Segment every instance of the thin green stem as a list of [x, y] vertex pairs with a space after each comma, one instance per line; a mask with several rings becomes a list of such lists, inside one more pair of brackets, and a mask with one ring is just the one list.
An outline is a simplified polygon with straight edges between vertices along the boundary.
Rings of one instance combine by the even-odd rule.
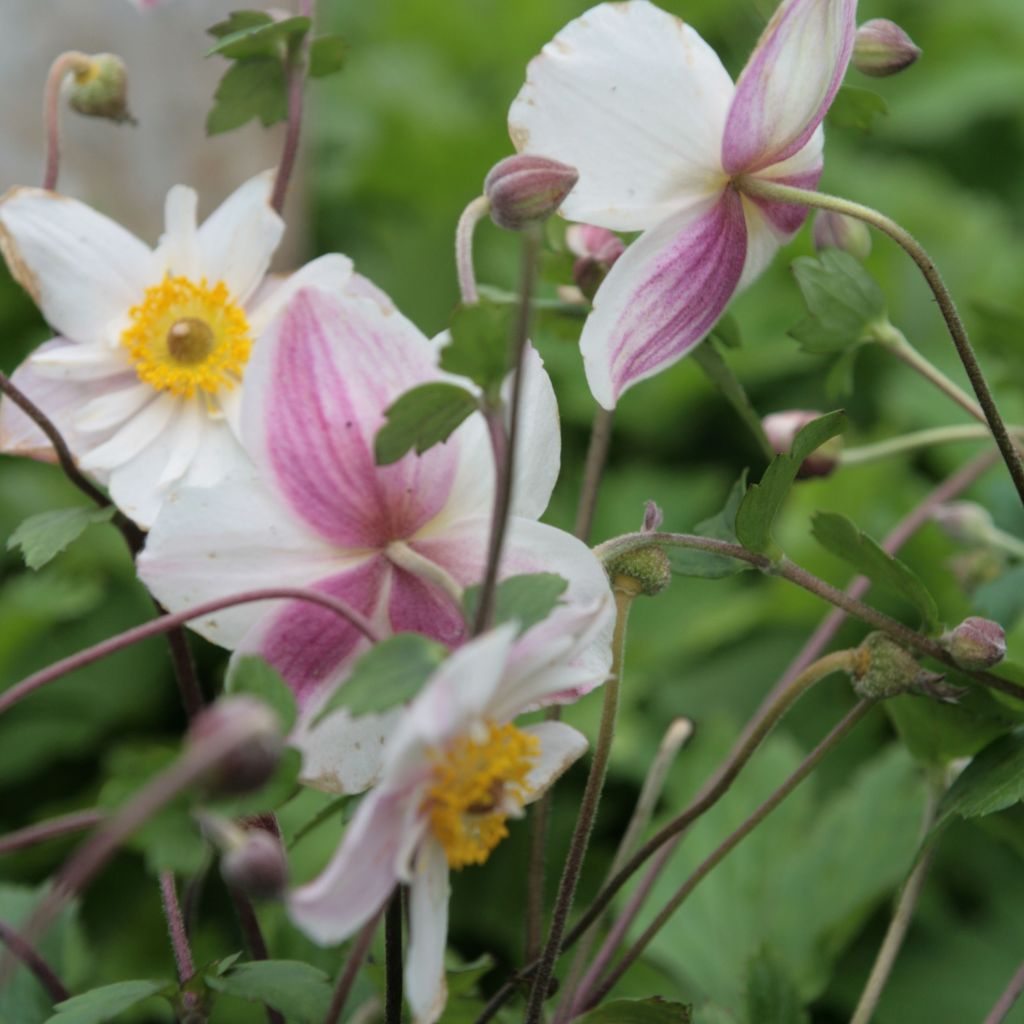
[[594, 514], [609, 449], [613, 426], [614, 413], [599, 406], [594, 416], [584, 469], [584, 473], [573, 531], [576, 537], [585, 542], [589, 539]]
[[954, 302], [937, 268], [921, 245], [912, 235], [890, 218], [873, 209], [851, 201], [811, 190], [797, 188], [752, 176], [743, 178], [736, 183], [740, 191], [748, 196], [792, 204], [832, 210], [864, 221], [881, 230], [899, 244], [916, 263], [934, 295], [976, 397], [1017, 490], [1020, 500], [1024, 504], [1024, 464], [1011, 438], [986, 381]]
[[[977, 424], [965, 424], [920, 430], [872, 444], [844, 449], [840, 455], [840, 463], [844, 466], [862, 464], [914, 451], [946, 444], [990, 439], [991, 434], [986, 425]], [[1024, 428], [1012, 427], [1011, 434], [1016, 438], [1024, 437]]]
[[[290, 43], [286, 60], [287, 94], [288, 111], [284, 142], [270, 202], [271, 208], [281, 214], [298, 155], [304, 109], [305, 91], [308, 57], [313, 31], [312, 27], [298, 40]], [[299, 0], [298, 15], [312, 20], [314, 13], [314, 0]]]

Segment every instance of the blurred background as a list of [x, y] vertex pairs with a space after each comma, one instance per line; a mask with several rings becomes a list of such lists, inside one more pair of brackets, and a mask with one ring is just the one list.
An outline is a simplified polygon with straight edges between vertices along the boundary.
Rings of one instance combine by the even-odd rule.
[[[281, 270], [322, 252], [344, 251], [429, 335], [443, 328], [457, 295], [452, 252], [453, 225], [492, 164], [510, 152], [504, 117], [532, 55], [587, 4], [578, 0], [320, 0], [319, 28], [342, 34], [351, 48], [342, 74], [311, 86], [302, 165], [290, 202]], [[795, 992], [814, 1024], [847, 1021], [888, 920], [890, 899], [914, 858], [924, 800], [922, 773], [883, 712], [877, 710], [794, 796], [694, 894], [620, 988], [627, 995], [659, 994], [696, 1003], [704, 1024], [742, 1023], [750, 964], [771, 958]], [[889, 16], [925, 50], [919, 63], [895, 79], [869, 80], [851, 70], [847, 82], [879, 92], [890, 109], [867, 130], [829, 121], [823, 188], [878, 207], [917, 234], [940, 266], [960, 306], [1008, 422], [1024, 423], [1024, 6], [1013, 0], [862, 0], [858, 20]], [[281, 132], [251, 126], [207, 142], [202, 126], [223, 61], [205, 58], [207, 28], [239, 0], [172, 0], [146, 16], [118, 0], [3, 1], [5, 29], [0, 38], [0, 184], [37, 184], [42, 169], [41, 93], [49, 62], [65, 48], [121, 52], [130, 67], [134, 129], [66, 116], [61, 186], [155, 242], [165, 191], [178, 180], [195, 185], [208, 212], [239, 182], [277, 161]], [[670, 774], [661, 813], [674, 813], [698, 786], [828, 608], [786, 583], [745, 574], [720, 581], [677, 578], [664, 594], [634, 607], [619, 735], [581, 899], [597, 889], [659, 740], [675, 715], [692, 717], [697, 731]], [[980, 1021], [1024, 955], [1024, 822], [1013, 810], [945, 833], [912, 930], [878, 1011], [878, 1024]], [[176, 741], [184, 723], [164, 646], [152, 641], [93, 666], [35, 695], [0, 720], [0, 817], [4, 831], [94, 803], [118, 751]], [[639, 527], [646, 498], [663, 506], [666, 529], [685, 530], [717, 511], [745, 466], [758, 477], [765, 464], [749, 434], [694, 363], [686, 360], [622, 401], [593, 533], [595, 541]], [[880, 350], [862, 352], [847, 396], [828, 393], [828, 360], [804, 354], [786, 333], [805, 313], [788, 265], [812, 249], [806, 230], [732, 306], [743, 344], [726, 355], [759, 410], [847, 408], [850, 446], [966, 420], [956, 407]], [[102, 526], [37, 573], [26, 572], [16, 552], [0, 552], [0, 685], [150, 616], [151, 608], [114, 530]], [[139, 855], [125, 852], [93, 885], [73, 920], [56, 929], [43, 949], [75, 989], [126, 978], [174, 976], [156, 886]], [[777, 532], [790, 557], [840, 586], [851, 574], [809, 536], [813, 510], [841, 511], [878, 540], [938, 482], [982, 448], [964, 443], [855, 467], [797, 486]], [[651, 902], [664, 901], [690, 869], [784, 777], [853, 702], [838, 676], [818, 688], [793, 711], [724, 801], [691, 832]], [[521, 956], [526, 826], [516, 826], [486, 866], [456, 876], [451, 945], [467, 959], [489, 951], [507, 966]], [[1024, 577], [1010, 565], [983, 563], [964, 584], [964, 550], [929, 524], [902, 555], [931, 588], [951, 625], [973, 611], [997, 615], [1008, 629], [1011, 659], [1024, 641], [1019, 615]], [[563, 423], [563, 474], [546, 520], [570, 528], [593, 409], [575, 343], [579, 321], [544, 316], [533, 335], [556, 383]], [[933, 300], [908, 258], [878, 237], [868, 265], [886, 290], [891, 318], [929, 358], [966, 386]], [[694, 24], [736, 75], [774, 5], [768, 0], [667, 0], [662, 5]], [[31, 514], [80, 502], [55, 468], [0, 456], [0, 537]], [[15, 920], [74, 843], [56, 842], [0, 859], [0, 919]], [[9, 372], [47, 332], [32, 303], [0, 269], [0, 367]], [[205, 963], [241, 948], [230, 908], [214, 871], [200, 907], [196, 958]], [[519, 240], [485, 223], [478, 232], [480, 280], [514, 289]], [[334, 975], [343, 957], [308, 946], [273, 907], [261, 911], [273, 956], [308, 958]], [[1024, 520], [1004, 469], [997, 466], [971, 492], [1008, 532], [1021, 536]], [[578, 766], [557, 790], [549, 872], [556, 878], [585, 774]], [[293, 873], [302, 880], [322, 866], [339, 834], [331, 822], [296, 846]], [[286, 833], [308, 820], [325, 801], [305, 793], [282, 813]], [[218, 686], [227, 655], [195, 641], [208, 690]], [[251, 1005], [223, 998], [213, 1021], [255, 1021]], [[600, 700], [591, 697], [569, 715], [593, 736]], [[550, 259], [544, 289], [567, 282], [568, 260]], [[444, 1020], [473, 1020], [472, 1004], [455, 1002]], [[0, 1021], [32, 1024], [48, 1015], [8, 1017], [0, 995]], [[874, 593], [876, 605], [904, 617], [905, 606]], [[847, 625], [837, 642], [856, 643], [864, 631]], [[164, 1020], [149, 1006], [129, 1020]], [[504, 976], [497, 968], [482, 983], [489, 990]]]

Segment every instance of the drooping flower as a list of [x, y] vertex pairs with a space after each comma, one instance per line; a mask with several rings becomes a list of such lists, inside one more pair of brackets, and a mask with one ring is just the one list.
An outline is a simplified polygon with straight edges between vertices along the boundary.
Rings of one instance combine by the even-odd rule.
[[[166, 230], [154, 251], [116, 223], [79, 201], [39, 189], [14, 188], [0, 202], [0, 243], [12, 273], [34, 299], [58, 336], [37, 349], [15, 372], [12, 379], [59, 426], [81, 468], [109, 487], [113, 502], [141, 525], [149, 527], [172, 484], [213, 485], [243, 456], [236, 438], [243, 379], [255, 340], [296, 289], [315, 284], [337, 288], [351, 286], [351, 261], [335, 254], [318, 258], [277, 286], [259, 289], [285, 226], [269, 204], [272, 178], [268, 171], [242, 185], [198, 228], [196, 221], [197, 194], [185, 186], [174, 186], [166, 198]], [[11, 402], [0, 404], [0, 451], [43, 458], [53, 455], [45, 437]]]
[[629, 387], [676, 362], [705, 337], [737, 290], [757, 277], [777, 250], [802, 224], [807, 210], [742, 194], [745, 176], [808, 188], [816, 187], [822, 170], [822, 120], [839, 87], [853, 48], [856, 0], [783, 0], [735, 85], [712, 49], [692, 28], [645, 0], [597, 5], [566, 26], [529, 66], [527, 80], [509, 111], [510, 134], [518, 151], [554, 158], [578, 168], [580, 180], [561, 208], [563, 216], [615, 230], [645, 232], [617, 261], [598, 291], [581, 340], [588, 382], [597, 401], [610, 410]]
[[[384, 632], [415, 631], [454, 647], [466, 639], [466, 628], [459, 602], [462, 589], [482, 579], [489, 536], [494, 474], [491, 449], [481, 416], [471, 416], [445, 443], [382, 468], [374, 462], [374, 440], [390, 404], [411, 387], [440, 378], [436, 346], [397, 311], [371, 298], [310, 288], [298, 294], [262, 338], [248, 369], [241, 437], [257, 471], [206, 489], [184, 488], [162, 509], [139, 560], [140, 575], [155, 595], [171, 611], [252, 588], [281, 585], [314, 586], [364, 613]], [[501, 567], [502, 576], [544, 571], [562, 575], [569, 583], [564, 599], [571, 605], [588, 604], [608, 592], [608, 580], [597, 557], [571, 534], [535, 521], [546, 507], [558, 473], [560, 441], [555, 397], [538, 355], [531, 351], [526, 371], [511, 520]], [[353, 656], [367, 645], [361, 633], [333, 613], [301, 601], [243, 605], [196, 623], [196, 629], [221, 646], [262, 655], [281, 672], [308, 714], [343, 679]], [[602, 682], [608, 667], [606, 639], [581, 657], [580, 692]]]
[[573, 685], [577, 673], [571, 659], [608, 612], [608, 597], [585, 612], [562, 609], [516, 641], [514, 628], [504, 625], [468, 643], [443, 663], [397, 722], [384, 747], [381, 781], [361, 803], [335, 855], [320, 876], [293, 892], [287, 904], [293, 921], [317, 942], [331, 944], [341, 941], [375, 915], [399, 881], [409, 885], [409, 944], [405, 964], [405, 990], [416, 1024], [432, 1024], [442, 1013], [446, 999], [444, 970], [450, 871], [484, 863], [507, 832], [507, 818], [520, 816], [524, 805], [536, 799], [586, 750], [586, 738], [565, 723], [550, 721], [519, 727], [512, 721], [520, 712]]

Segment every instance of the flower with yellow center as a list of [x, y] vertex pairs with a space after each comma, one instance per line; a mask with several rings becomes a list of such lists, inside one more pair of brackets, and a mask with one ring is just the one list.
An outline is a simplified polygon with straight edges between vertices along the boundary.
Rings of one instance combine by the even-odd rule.
[[[338, 255], [322, 256], [279, 284], [265, 283], [268, 266], [283, 232], [283, 222], [269, 204], [273, 176], [266, 172], [239, 187], [200, 227], [196, 218], [197, 194], [182, 185], [170, 189], [165, 206], [165, 231], [155, 250], [84, 203], [40, 189], [13, 188], [0, 201], [0, 245], [12, 274], [33, 297], [57, 336], [39, 348], [14, 372], [14, 382], [54, 420], [82, 468], [108, 487], [116, 505], [147, 529], [170, 490], [186, 484], [208, 488], [247, 462], [237, 438], [240, 402], [250, 355], [262, 332], [299, 289], [315, 286], [338, 292], [354, 283], [350, 260]], [[53, 458], [46, 437], [7, 400], [0, 405], [0, 451]]]
[[586, 738], [563, 722], [549, 721], [519, 727], [511, 722], [519, 713], [574, 690], [581, 676], [574, 660], [608, 624], [611, 616], [610, 594], [585, 608], [565, 606], [517, 638], [515, 624], [501, 626], [468, 642], [443, 662], [409, 706], [391, 717], [385, 737], [378, 784], [362, 801], [334, 857], [319, 877], [292, 892], [287, 905], [293, 921], [315, 941], [331, 945], [352, 934], [378, 912], [398, 882], [409, 885], [409, 945], [405, 965], [405, 990], [416, 1024], [434, 1024], [445, 1005], [444, 963], [450, 871], [484, 863], [508, 831], [508, 819], [520, 816], [525, 804], [537, 799], [586, 749]]

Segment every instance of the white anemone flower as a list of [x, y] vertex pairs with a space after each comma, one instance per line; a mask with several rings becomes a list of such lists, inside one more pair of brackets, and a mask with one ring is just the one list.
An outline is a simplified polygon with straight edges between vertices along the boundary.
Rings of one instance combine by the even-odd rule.
[[[115, 504], [144, 528], [151, 525], [164, 498], [175, 485], [209, 486], [223, 479], [245, 455], [236, 439], [244, 373], [256, 339], [297, 290], [312, 284], [338, 291], [354, 284], [350, 260], [337, 254], [318, 258], [277, 286], [260, 288], [285, 225], [270, 205], [273, 174], [266, 171], [241, 186], [199, 227], [196, 222], [197, 194], [190, 188], [175, 185], [166, 196], [166, 230], [154, 250], [109, 218], [77, 200], [36, 188], [13, 188], [0, 201], [0, 245], [13, 276], [26, 288], [57, 335], [30, 355], [11, 378], [59, 427], [81, 469], [108, 487]], [[54, 455], [44, 434], [7, 399], [0, 406], [0, 451], [47, 459]]]

